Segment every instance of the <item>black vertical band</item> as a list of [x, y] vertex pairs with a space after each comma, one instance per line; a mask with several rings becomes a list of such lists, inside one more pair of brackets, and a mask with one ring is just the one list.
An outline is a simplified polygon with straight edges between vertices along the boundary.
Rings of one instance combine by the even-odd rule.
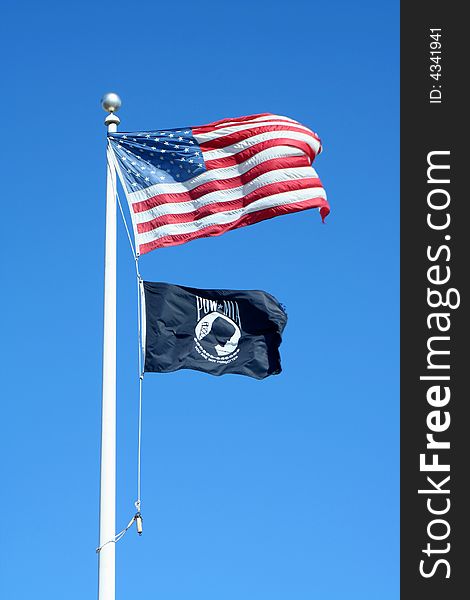
[[401, 392], [401, 600], [461, 599], [470, 577], [468, 545], [470, 530], [470, 410], [470, 335], [468, 307], [468, 281], [470, 274], [470, 234], [467, 222], [470, 204], [468, 180], [470, 176], [469, 132], [465, 92], [469, 72], [466, 24], [463, 15], [451, 10], [456, 3], [431, 1], [401, 5]]

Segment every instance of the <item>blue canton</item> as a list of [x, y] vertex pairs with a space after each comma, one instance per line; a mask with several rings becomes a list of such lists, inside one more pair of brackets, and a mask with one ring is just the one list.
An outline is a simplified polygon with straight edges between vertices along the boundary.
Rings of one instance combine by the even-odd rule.
[[200, 146], [194, 137], [190, 128], [130, 133], [114, 133], [107, 135], [116, 156], [128, 192], [133, 192], [145, 189], [156, 184], [182, 182], [186, 181], [204, 172], [206, 168]]

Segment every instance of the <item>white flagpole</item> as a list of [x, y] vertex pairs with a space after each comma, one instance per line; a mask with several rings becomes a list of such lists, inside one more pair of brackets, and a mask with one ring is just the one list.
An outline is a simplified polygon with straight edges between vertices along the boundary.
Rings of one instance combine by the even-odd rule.
[[[116, 487], [116, 256], [117, 231], [116, 226], [117, 213], [116, 200], [116, 172], [113, 164], [108, 159], [107, 168], [105, 255], [104, 294], [104, 325], [103, 348], [102, 393], [101, 463], [100, 484], [100, 522], [99, 585], [98, 600], [115, 600], [115, 543], [106, 543], [114, 540], [115, 534]], [[105, 120], [108, 132], [116, 132], [120, 120], [115, 113], [122, 104], [118, 94], [108, 93], [102, 98], [102, 107], [109, 113]]]

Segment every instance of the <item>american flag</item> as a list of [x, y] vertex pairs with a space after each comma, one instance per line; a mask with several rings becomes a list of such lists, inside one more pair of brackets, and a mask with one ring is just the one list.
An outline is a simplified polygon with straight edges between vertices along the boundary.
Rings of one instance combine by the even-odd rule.
[[267, 113], [221, 120], [204, 126], [131, 133], [112, 133], [108, 135], [111, 152], [130, 207], [138, 253], [143, 254], [160, 247], [178, 245], [197, 238], [219, 235], [227, 231], [280, 215], [318, 207], [323, 220], [330, 211], [325, 191], [311, 163], [322, 148], [318, 135], [293, 119]]

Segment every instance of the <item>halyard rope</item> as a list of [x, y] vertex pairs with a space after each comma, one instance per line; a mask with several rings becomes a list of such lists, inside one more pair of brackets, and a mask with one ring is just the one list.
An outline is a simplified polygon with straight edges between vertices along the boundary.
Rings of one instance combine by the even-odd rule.
[[109, 540], [106, 542], [101, 546], [97, 548], [96, 549], [96, 553], [99, 553], [102, 549], [105, 546], [110, 543], [117, 543], [121, 539], [132, 525], [136, 519], [137, 515], [136, 515], [132, 517], [132, 518], [124, 529], [117, 534], [115, 535], [114, 539]]
[[[109, 177], [112, 183], [113, 189], [119, 208], [122, 220], [126, 231], [129, 244], [135, 262], [137, 289], [138, 333], [138, 371], [139, 391], [138, 414], [138, 440], [137, 463], [137, 498], [134, 504], [137, 511], [125, 528], [115, 535], [114, 538], [109, 540], [95, 550], [98, 554], [103, 547], [110, 543], [116, 543], [121, 540], [137, 518], [140, 517], [141, 501], [141, 449], [142, 427], [142, 398], [143, 380], [144, 374], [142, 366], [142, 359], [143, 351], [142, 340], [143, 304], [141, 298], [143, 281], [139, 271], [139, 257], [136, 252], [122, 206], [120, 198], [115, 185], [115, 177]], [[111, 148], [108, 146], [107, 159], [107, 168], [111, 173], [111, 167], [110, 162], [113, 161], [114, 165], [114, 155]]]

